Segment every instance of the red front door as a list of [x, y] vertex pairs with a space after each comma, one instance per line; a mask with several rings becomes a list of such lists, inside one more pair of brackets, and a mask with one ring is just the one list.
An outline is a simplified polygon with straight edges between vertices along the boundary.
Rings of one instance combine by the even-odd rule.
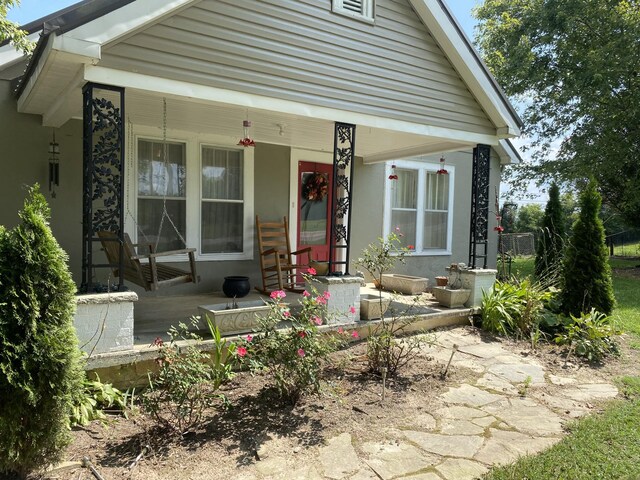
[[298, 203], [297, 248], [300, 249], [308, 246], [312, 248], [311, 258], [318, 261], [328, 261], [330, 248], [330, 201], [332, 190], [332, 164], [298, 161]]

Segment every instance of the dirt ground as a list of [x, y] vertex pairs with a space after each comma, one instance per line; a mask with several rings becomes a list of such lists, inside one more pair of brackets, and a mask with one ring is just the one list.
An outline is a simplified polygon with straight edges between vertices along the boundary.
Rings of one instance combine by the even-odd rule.
[[[233, 406], [227, 410], [210, 410], [203, 429], [178, 439], [157, 428], [150, 419], [139, 413], [127, 419], [114, 417], [106, 428], [98, 423], [73, 431], [74, 442], [67, 450], [66, 461], [78, 461], [87, 455], [105, 479], [167, 479], [188, 480], [194, 471], [209, 471], [212, 479], [234, 477], [239, 467], [259, 461], [262, 444], [269, 440], [270, 455], [297, 455], [303, 463], [306, 451], [322, 444], [328, 439], [346, 431], [361, 441], [381, 439], [382, 431], [389, 428], [403, 429], [414, 425], [420, 414], [439, 409], [438, 396], [449, 388], [477, 378], [477, 373], [463, 368], [451, 368], [445, 380], [441, 376], [444, 366], [422, 352], [394, 378], [388, 381], [385, 402], [381, 402], [382, 380], [367, 371], [365, 344], [360, 343], [334, 354], [333, 364], [327, 367], [326, 381], [321, 395], [304, 398], [295, 406], [277, 404], [261, 377], [240, 373], [223, 390]], [[638, 374], [640, 370], [640, 352], [629, 348], [627, 338], [623, 336], [621, 340], [623, 355], [599, 367], [587, 366], [578, 362], [567, 362], [556, 347], [547, 345], [532, 351], [527, 343], [495, 339], [512, 352], [526, 356], [533, 356], [544, 365], [548, 372], [563, 375], [579, 374], [611, 380], [622, 375]], [[87, 469], [75, 467], [46, 477], [64, 480], [93, 479]], [[462, 328], [470, 335], [487, 335], [471, 326]], [[134, 460], [147, 446], [146, 452], [133, 468]]]

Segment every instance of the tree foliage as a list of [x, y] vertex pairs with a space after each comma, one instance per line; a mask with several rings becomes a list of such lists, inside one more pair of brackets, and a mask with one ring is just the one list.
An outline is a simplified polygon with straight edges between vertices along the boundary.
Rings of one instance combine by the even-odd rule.
[[529, 233], [527, 232], [537, 233], [541, 227], [543, 217], [544, 213], [540, 205], [536, 204], [528, 204], [518, 207], [514, 231], [517, 233]]
[[9, 41], [18, 50], [28, 55], [34, 50], [34, 44], [27, 37], [28, 33], [23, 30], [15, 23], [7, 19], [7, 15], [9, 8], [17, 6], [20, 4], [20, 0], [0, 0], [0, 42]]
[[83, 373], [79, 361], [79, 352], [73, 321], [75, 287], [66, 263], [67, 257], [54, 238], [48, 225], [49, 210], [43, 195], [34, 186], [20, 213], [21, 224], [9, 231], [0, 227], [0, 474], [14, 472], [22, 476], [31, 471], [57, 460], [70, 439], [68, 430], [69, 418], [73, 405], [73, 395], [82, 390]]
[[479, 23], [477, 40], [485, 61], [507, 93], [523, 107], [526, 132], [533, 142], [533, 161], [511, 170], [512, 183], [522, 189], [535, 175], [540, 182], [548, 180], [550, 176], [564, 183], [594, 177], [606, 204], [617, 209], [634, 225], [640, 226], [640, 47], [640, 0], [487, 0], [474, 11]]
[[605, 240], [603, 223], [599, 216], [601, 205], [601, 198], [596, 189], [595, 182], [591, 181], [580, 195], [580, 210], [579, 217], [573, 227], [571, 237], [564, 256], [561, 301], [564, 312], [578, 317], [585, 313], [589, 313], [592, 309], [608, 315], [612, 312], [615, 301]]
[[557, 184], [553, 183], [549, 190], [549, 199], [545, 211], [537, 244], [537, 249], [535, 261], [535, 273], [538, 278], [547, 277], [555, 277], [561, 264], [565, 233], [564, 227], [565, 223], [563, 208], [560, 198], [560, 192]]

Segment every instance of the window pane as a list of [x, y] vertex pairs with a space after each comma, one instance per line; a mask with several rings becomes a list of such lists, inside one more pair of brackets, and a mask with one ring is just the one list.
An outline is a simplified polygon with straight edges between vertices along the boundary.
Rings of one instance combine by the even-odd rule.
[[206, 199], [235, 200], [242, 200], [243, 196], [243, 170], [242, 153], [237, 150], [228, 150], [204, 146], [202, 149], [202, 197]]
[[236, 253], [243, 252], [243, 231], [244, 205], [240, 203], [202, 202], [202, 253]]
[[405, 247], [410, 245], [415, 246], [416, 240], [416, 211], [414, 210], [405, 211], [393, 210], [391, 219], [392, 223], [392, 232], [397, 233], [400, 237], [400, 243]]
[[425, 208], [428, 210], [448, 210], [449, 186], [449, 175], [439, 175], [435, 173], [427, 173], [426, 184]]
[[424, 221], [423, 248], [426, 249], [446, 249], [447, 245], [447, 227], [448, 213], [444, 212], [425, 212]]
[[186, 177], [185, 144], [168, 142], [167, 143], [144, 140], [138, 140], [138, 196], [175, 197], [186, 197]]
[[418, 178], [417, 171], [401, 169], [396, 168], [396, 173], [398, 179], [392, 181], [392, 208], [417, 208], [417, 180]]
[[[159, 231], [163, 210], [163, 199], [138, 198], [138, 243], [143, 243], [148, 242], [154, 245], [158, 243], [157, 252], [186, 248], [180, 237], [185, 238], [186, 234], [186, 200], [166, 199], [166, 209], [171, 221], [166, 217], [162, 223], [162, 231]], [[172, 221], [180, 235], [179, 235], [171, 224]], [[139, 253], [148, 253], [148, 251], [141, 251]]]
[[[155, 246], [157, 241], [157, 252], [185, 248], [184, 244], [180, 237], [184, 238], [186, 234], [186, 163], [185, 152], [186, 148], [184, 143], [162, 142], [139, 139], [138, 144], [138, 217], [137, 222], [139, 243], [149, 242]], [[166, 198], [166, 217], [162, 220], [165, 201]], [[162, 223], [162, 231], [159, 230]]]

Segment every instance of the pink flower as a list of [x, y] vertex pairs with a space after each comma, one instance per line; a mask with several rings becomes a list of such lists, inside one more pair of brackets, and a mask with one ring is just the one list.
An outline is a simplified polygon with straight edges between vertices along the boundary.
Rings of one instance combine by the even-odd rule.
[[291, 315], [290, 311], [286, 310], [283, 312], [283, 316], [286, 318], [289, 318]]
[[318, 304], [322, 305], [326, 305], [327, 301], [326, 300], [323, 296], [317, 296], [315, 300]]
[[337, 331], [339, 334], [343, 334], [344, 333], [344, 329], [341, 327], [339, 327]]
[[306, 336], [306, 332], [304, 331], [300, 331], [299, 330], [298, 335], [301, 338], [305, 338]]
[[307, 291], [305, 289], [302, 293], [303, 296], [305, 297], [309, 297], [310, 295], [311, 294]]
[[329, 291], [325, 291], [322, 296], [323, 296], [325, 300], [329, 300], [331, 296], [330, 292]]
[[246, 337], [246, 341], [249, 342], [251, 342], [253, 338], [253, 336], [251, 335], [247, 335]]
[[349, 308], [349, 312], [352, 314], [355, 314], [356, 312], [356, 310], [354, 306], [352, 306]]
[[351, 337], [358, 340], [359, 336], [358, 332], [354, 330], [351, 334]]
[[307, 273], [310, 275], [316, 275], [316, 273], [317, 273], [315, 268], [311, 267], [310, 266], [307, 270]]
[[317, 316], [315, 316], [311, 319], [314, 324], [318, 326], [322, 325], [323, 322], [321, 318]]
[[244, 347], [238, 347], [237, 350], [237, 355], [240, 357], [244, 357], [247, 353], [247, 349]]
[[270, 297], [270, 298], [276, 300], [281, 299], [286, 297], [286, 293], [284, 291], [280, 290], [278, 290], [271, 292]]
[[305, 356], [305, 352], [304, 349], [300, 348], [297, 351], [298, 356], [303, 357]]

